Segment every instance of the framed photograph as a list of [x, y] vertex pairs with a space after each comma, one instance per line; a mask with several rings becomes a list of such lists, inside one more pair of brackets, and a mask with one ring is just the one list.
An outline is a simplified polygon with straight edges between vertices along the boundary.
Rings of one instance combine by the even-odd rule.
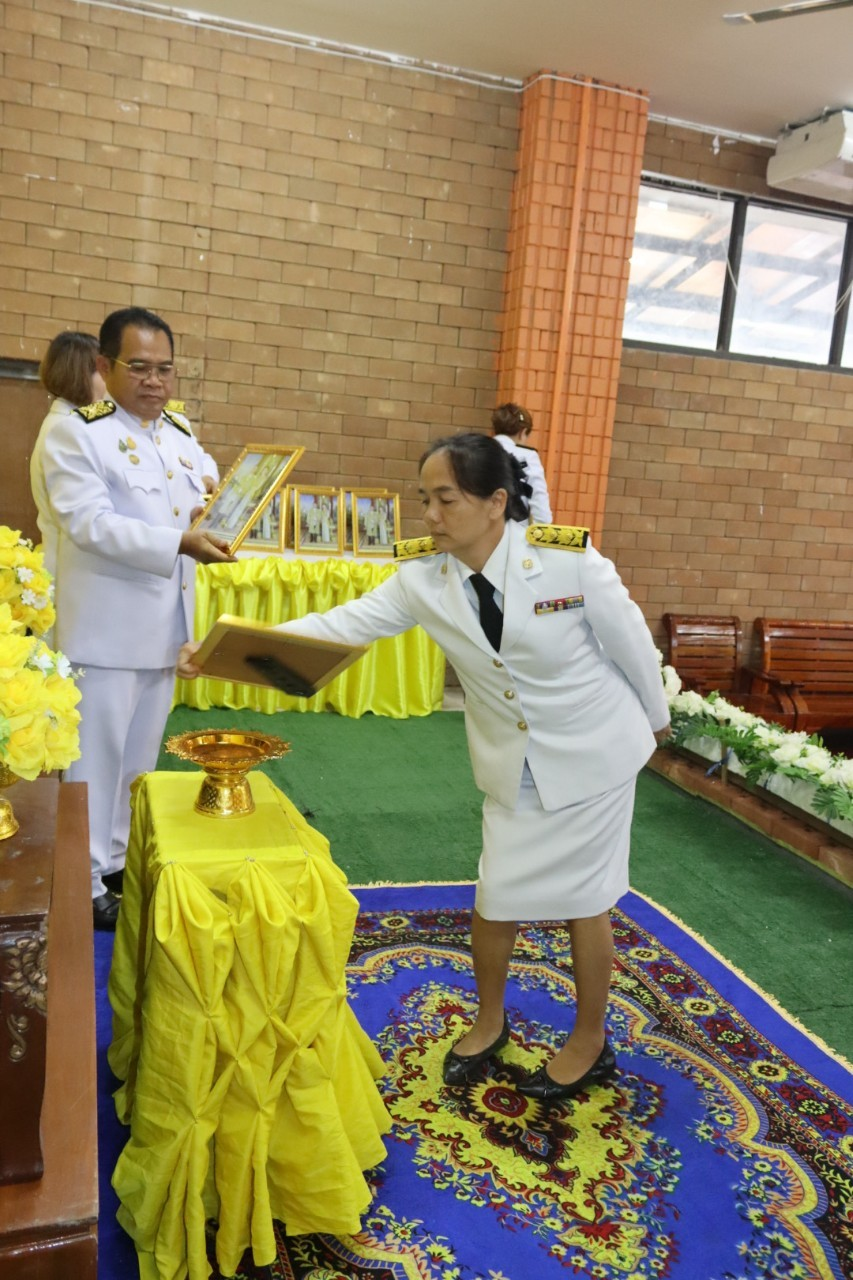
[[399, 495], [392, 493], [379, 493], [362, 490], [352, 490], [352, 503], [353, 551], [355, 555], [366, 556], [373, 555], [389, 557], [392, 553], [393, 543], [400, 538]]
[[284, 549], [284, 535], [286, 527], [286, 498], [287, 488], [275, 492], [270, 502], [266, 505], [241, 544], [244, 550], [249, 549], [265, 550], [281, 553]]
[[302, 447], [249, 445], [244, 448], [215, 491], [203, 511], [193, 523], [192, 528], [200, 528], [227, 541], [232, 553], [241, 545], [282, 486], [304, 451]]
[[353, 523], [356, 504], [354, 491], [363, 496], [388, 496], [388, 490], [383, 488], [362, 488], [355, 491], [344, 488], [344, 499], [346, 514], [346, 524], [344, 550], [354, 551], [354, 542]]
[[294, 533], [293, 548], [298, 555], [307, 553], [325, 555], [342, 554], [345, 528], [345, 510], [342, 490], [329, 487], [306, 487], [292, 486], [293, 527]]

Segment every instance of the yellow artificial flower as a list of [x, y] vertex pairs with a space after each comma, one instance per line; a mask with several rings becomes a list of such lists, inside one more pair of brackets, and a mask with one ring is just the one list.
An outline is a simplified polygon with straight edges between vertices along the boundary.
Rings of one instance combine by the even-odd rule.
[[43, 714], [29, 717], [27, 722], [17, 729], [13, 727], [12, 732], [3, 750], [4, 762], [16, 775], [27, 780], [33, 780], [43, 771], [45, 760], [45, 732], [47, 725], [47, 715]]
[[21, 778], [32, 780], [45, 771], [65, 768], [79, 756], [79, 695], [68, 660], [30, 632], [43, 632], [55, 619], [52, 601], [52, 580], [44, 569], [42, 555], [16, 531], [0, 525], [0, 761]]
[[45, 569], [42, 550], [34, 548], [30, 541], [21, 537], [19, 532], [0, 525], [0, 602], [9, 602], [13, 613], [26, 627], [39, 634], [44, 633], [55, 622], [55, 613], [52, 601], [52, 579]]
[[67, 768], [69, 764], [80, 757], [78, 726], [81, 718], [77, 706], [82, 695], [72, 679], [55, 674], [48, 677], [46, 684], [49, 706], [45, 736], [45, 771]]
[[23, 669], [33, 649], [33, 638], [22, 634], [0, 634], [0, 680], [5, 681], [11, 679], [13, 675]]
[[17, 671], [4, 681], [0, 695], [4, 714], [13, 723], [17, 717], [28, 716], [47, 710], [44, 675], [36, 669], [26, 668]]
[[44, 737], [44, 753], [43, 770], [47, 772], [56, 769], [65, 769], [80, 756], [79, 739], [79, 729], [80, 713], [75, 710], [61, 720], [56, 720], [51, 716], [47, 716], [47, 727]]

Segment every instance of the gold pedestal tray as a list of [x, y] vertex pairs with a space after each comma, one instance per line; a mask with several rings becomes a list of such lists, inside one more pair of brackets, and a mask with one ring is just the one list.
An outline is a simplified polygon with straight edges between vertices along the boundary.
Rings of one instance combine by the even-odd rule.
[[262, 732], [213, 729], [206, 731], [184, 733], [170, 737], [164, 745], [167, 751], [200, 766], [205, 774], [194, 809], [204, 815], [222, 818], [240, 817], [252, 813], [255, 807], [246, 773], [266, 760], [283, 756], [290, 751], [290, 745], [279, 738]]
[[[15, 834], [19, 828], [18, 822], [13, 812], [11, 803], [4, 798], [0, 798], [0, 840], [8, 838]], [[20, 779], [4, 763], [0, 763], [0, 788], [13, 785]]]

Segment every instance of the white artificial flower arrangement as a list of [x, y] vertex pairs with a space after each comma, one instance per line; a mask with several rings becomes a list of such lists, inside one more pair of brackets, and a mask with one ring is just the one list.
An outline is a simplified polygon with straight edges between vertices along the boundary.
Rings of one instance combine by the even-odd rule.
[[673, 667], [664, 664], [663, 655], [659, 652], [663, 682], [670, 709], [673, 736], [669, 743], [674, 746], [688, 745], [692, 740], [713, 739], [720, 743], [720, 759], [727, 758], [728, 767], [751, 783], [767, 786], [778, 775], [810, 784], [808, 803], [813, 812], [828, 822], [853, 822], [853, 759], [833, 754], [825, 748], [818, 735], [788, 731], [736, 706], [717, 693], [704, 696], [694, 691], [682, 689], [681, 680]]

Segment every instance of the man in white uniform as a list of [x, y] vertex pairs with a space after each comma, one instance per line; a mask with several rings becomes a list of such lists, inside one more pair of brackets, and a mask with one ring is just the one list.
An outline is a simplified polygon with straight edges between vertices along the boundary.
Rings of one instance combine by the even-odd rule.
[[161, 318], [141, 308], [129, 308], [109, 315], [100, 329], [98, 365], [109, 397], [56, 418], [43, 442], [43, 472], [53, 516], [59, 530], [56, 571], [56, 645], [74, 665], [83, 667], [80, 734], [81, 756], [65, 773], [66, 780], [88, 783], [93, 912], [96, 928], [115, 929], [120, 899], [104, 881], [119, 889], [130, 823], [129, 786], [140, 773], [154, 769], [173, 694], [175, 660], [181, 645], [193, 634], [194, 564], [233, 560], [224, 541], [188, 527], [204, 496], [211, 464], [183, 416], [167, 408], [174, 387], [174, 347], [171, 329]]

